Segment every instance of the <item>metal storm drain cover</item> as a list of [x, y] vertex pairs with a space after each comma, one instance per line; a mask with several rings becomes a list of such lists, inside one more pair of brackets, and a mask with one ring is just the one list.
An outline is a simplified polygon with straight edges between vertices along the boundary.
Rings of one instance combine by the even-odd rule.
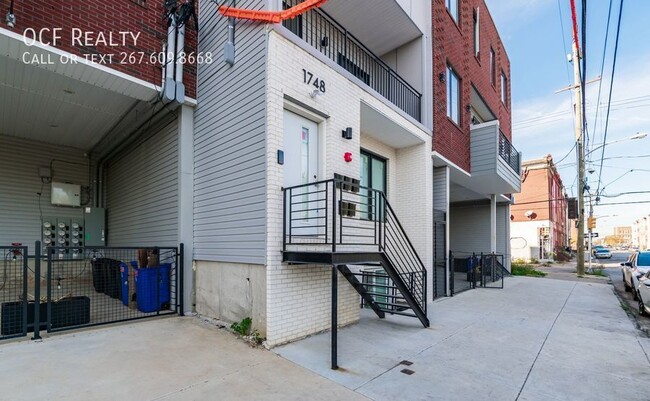
[[413, 362], [406, 360], [404, 360], [400, 362], [400, 366], [401, 365], [411, 366], [413, 363]]
[[403, 373], [407, 375], [411, 375], [415, 373], [413, 370], [407, 369], [403, 369], [402, 368], [401, 373]]

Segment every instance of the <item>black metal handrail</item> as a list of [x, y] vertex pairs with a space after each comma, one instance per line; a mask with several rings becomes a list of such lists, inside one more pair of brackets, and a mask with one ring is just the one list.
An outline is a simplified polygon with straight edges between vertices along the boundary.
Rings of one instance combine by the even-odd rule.
[[520, 154], [517, 150], [508, 139], [503, 132], [499, 132], [499, 147], [498, 149], [499, 155], [511, 168], [515, 173], [520, 174]]
[[288, 247], [295, 246], [304, 247], [327, 246], [331, 252], [342, 251], [367, 251], [382, 252], [389, 261], [423, 311], [426, 313], [427, 295], [426, 291], [427, 271], [422, 261], [383, 192], [363, 186], [356, 182], [337, 178], [333, 179], [289, 187], [283, 189], [284, 208], [283, 250], [287, 251]]
[[[418, 121], [421, 121], [421, 101], [422, 95], [383, 61], [357, 39], [344, 27], [322, 9], [313, 9], [293, 19], [283, 21], [283, 25], [293, 33], [315, 48]], [[288, 8], [297, 5], [301, 0], [284, 0], [284, 7]]]

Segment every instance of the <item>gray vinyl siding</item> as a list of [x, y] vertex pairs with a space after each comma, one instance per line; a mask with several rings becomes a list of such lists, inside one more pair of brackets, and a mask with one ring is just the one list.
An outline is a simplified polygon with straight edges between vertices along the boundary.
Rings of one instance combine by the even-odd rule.
[[488, 123], [484, 125], [472, 127], [471, 132], [471, 175], [478, 176], [485, 174], [496, 174], [512, 188], [519, 189], [521, 185], [519, 175], [511, 169], [509, 165], [499, 156], [499, 138], [500, 132], [498, 123]]
[[[34, 242], [41, 239], [41, 216], [38, 193], [42, 193], [40, 208], [43, 217], [83, 218], [82, 208], [52, 206], [50, 199], [51, 187], [49, 183], [42, 183], [38, 173], [38, 167], [49, 167], [52, 160], [53, 181], [73, 183], [88, 187], [88, 162], [83, 150], [18, 138], [0, 135], [0, 244], [4, 246], [17, 242], [29, 247], [29, 251], [34, 252]], [[82, 203], [89, 201], [86, 191], [82, 191]]]
[[434, 210], [437, 210], [447, 212], [448, 208], [448, 204], [447, 193], [448, 190], [447, 185], [447, 167], [441, 167], [439, 168], [434, 168], [433, 173], [433, 204]]
[[[231, 67], [223, 62], [223, 51], [227, 36], [227, 19], [220, 16], [212, 2], [203, 2], [200, 10], [202, 25], [200, 40], [200, 51], [215, 53], [215, 62], [210, 64], [205, 63], [198, 66], [198, 106], [195, 113], [194, 196], [194, 260], [264, 264], [266, 248], [266, 145], [265, 141], [266, 119], [266, 38], [265, 25], [241, 20], [237, 20], [235, 37], [236, 63]], [[237, 6], [250, 9], [265, 9], [267, 0], [248, 0], [238, 2]]]
[[459, 257], [465, 257], [473, 253], [490, 252], [490, 210], [489, 205], [482, 205], [478, 206], [459, 206], [450, 208], [450, 247], [452, 252], [457, 253]]
[[479, 175], [483, 173], [495, 171], [495, 165], [498, 154], [498, 125], [491, 125], [483, 127], [477, 128], [472, 128], [471, 133], [471, 171], [472, 175]]
[[506, 162], [499, 157], [498, 156], [497, 165], [497, 174], [501, 177], [508, 182], [509, 185], [515, 188], [521, 188], [521, 180], [520, 176], [516, 174]]
[[106, 174], [107, 246], [178, 246], [178, 123], [176, 118], [170, 116], [155, 126], [144, 141], [138, 142], [121, 154], [109, 161]]
[[[480, 252], [490, 253], [490, 205], [478, 205], [476, 206], [462, 206], [452, 207], [450, 213], [450, 233], [451, 241], [450, 245], [452, 252], [458, 252], [463, 257], [465, 253]], [[509, 210], [508, 205], [501, 204], [497, 204], [497, 253], [504, 255], [508, 262], [510, 258], [509, 244], [510, 240], [509, 235]], [[506, 265], [509, 267], [509, 261]]]

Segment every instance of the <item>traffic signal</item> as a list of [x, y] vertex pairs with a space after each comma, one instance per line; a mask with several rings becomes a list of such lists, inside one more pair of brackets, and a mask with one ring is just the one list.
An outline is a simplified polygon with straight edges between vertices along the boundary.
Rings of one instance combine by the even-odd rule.
[[596, 217], [588, 217], [588, 229], [590, 229], [591, 230], [596, 228]]
[[571, 219], [576, 219], [579, 217], [578, 214], [578, 203], [576, 198], [568, 198], [567, 200], [568, 212], [568, 218]]

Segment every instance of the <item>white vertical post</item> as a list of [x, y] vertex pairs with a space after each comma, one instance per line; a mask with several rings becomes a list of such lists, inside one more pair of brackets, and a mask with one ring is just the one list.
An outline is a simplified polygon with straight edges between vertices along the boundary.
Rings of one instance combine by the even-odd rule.
[[497, 194], [491, 194], [490, 197], [490, 249], [491, 253], [497, 253], [497, 224], [496, 220], [497, 220], [496, 198]]
[[184, 243], [184, 253], [183, 257], [184, 265], [183, 282], [184, 280], [183, 298], [184, 312], [187, 313], [193, 312], [194, 297], [193, 266], [193, 186], [194, 150], [193, 146], [194, 130], [194, 109], [186, 105], [181, 105], [178, 122], [178, 153], [179, 157], [178, 164], [178, 200], [179, 230], [178, 234], [179, 242]]

